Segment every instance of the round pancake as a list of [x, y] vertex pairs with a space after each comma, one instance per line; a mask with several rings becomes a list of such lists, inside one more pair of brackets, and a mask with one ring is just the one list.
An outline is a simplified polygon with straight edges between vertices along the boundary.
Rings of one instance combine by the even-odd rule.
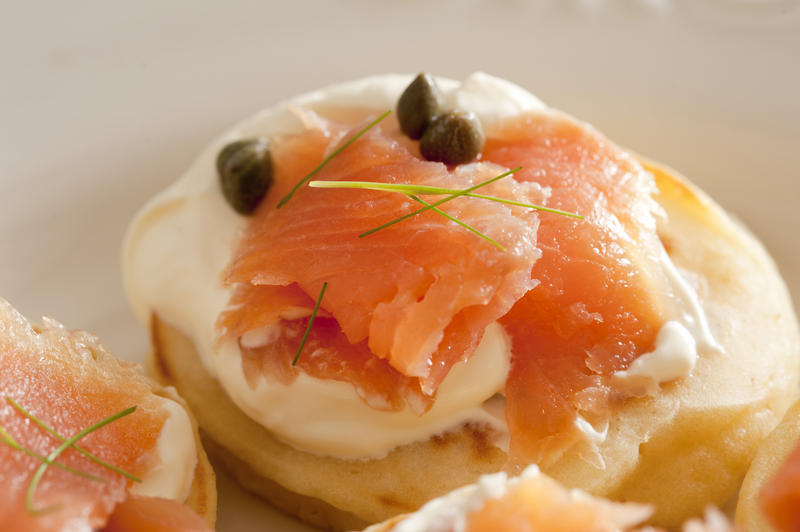
[[766, 482], [773, 477], [788, 455], [796, 446], [800, 440], [800, 400], [792, 405], [781, 422], [760, 447], [745, 478], [739, 495], [739, 499], [736, 510], [735, 523], [750, 532], [773, 532], [774, 528], [769, 525], [759, 509], [759, 493]]
[[[575, 449], [542, 470], [563, 484], [613, 499], [655, 503], [657, 511], [651, 523], [677, 529], [688, 517], [700, 515], [707, 504], [721, 505], [733, 497], [759, 444], [779, 421], [794, 396], [798, 378], [798, 329], [788, 292], [773, 263], [758, 241], [694, 186], [671, 170], [644, 162], [656, 177], [659, 193], [656, 198], [669, 215], [658, 231], [674, 263], [693, 277], [713, 333], [726, 352], [700, 357], [691, 376], [662, 386], [657, 396], [621, 401], [614, 405], [607, 438], [599, 447], [606, 466], [601, 469], [583, 459]], [[151, 369], [160, 380], [175, 386], [194, 412], [211, 450], [238, 477], [242, 484], [283, 509], [315, 525], [338, 529], [355, 529], [417, 508], [428, 500], [476, 480], [482, 474], [501, 470], [506, 464], [506, 453], [490, 444], [488, 428], [467, 425], [445, 434], [395, 449], [382, 459], [346, 460], [303, 452], [285, 444], [241, 412], [204, 368], [190, 338], [152, 314], [151, 326], [153, 350]]]

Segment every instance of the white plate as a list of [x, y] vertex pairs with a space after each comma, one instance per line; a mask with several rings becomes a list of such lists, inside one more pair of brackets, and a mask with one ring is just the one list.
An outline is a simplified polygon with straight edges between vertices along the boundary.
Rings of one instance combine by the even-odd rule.
[[[293, 94], [333, 82], [389, 71], [426, 71], [457, 78], [479, 69], [516, 81], [549, 102], [597, 125], [619, 143], [672, 165], [693, 179], [752, 228], [777, 260], [797, 300], [800, 295], [800, 208], [800, 3], [794, 0], [577, 1], [537, 0], [470, 1], [374, 0], [208, 3], [194, 1], [97, 2], [20, 3], [0, 9], [0, 293], [32, 318], [47, 313], [73, 327], [94, 330], [121, 357], [140, 361], [147, 349], [147, 334], [134, 319], [122, 294], [119, 269], [120, 242], [129, 218], [145, 200], [178, 176], [211, 137], [242, 117]], [[219, 531], [232, 532], [259, 528], [280, 531], [307, 530], [243, 493], [225, 477], [220, 479]]]

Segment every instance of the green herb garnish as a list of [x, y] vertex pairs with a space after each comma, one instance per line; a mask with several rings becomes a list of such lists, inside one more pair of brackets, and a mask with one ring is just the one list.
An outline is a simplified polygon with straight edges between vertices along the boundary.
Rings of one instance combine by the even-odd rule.
[[311, 181], [308, 186], [314, 188], [326, 188], [331, 189], [342, 188], [397, 192], [406, 194], [433, 195], [451, 195], [458, 194], [463, 196], [481, 199], [557, 214], [580, 219], [584, 219], [582, 215], [577, 214], [536, 204], [530, 204], [493, 196], [471, 193], [466, 193], [462, 190], [411, 184], [396, 184], [360, 181]]
[[[72, 445], [72, 448], [94, 462], [135, 482], [140, 483], [141, 479], [113, 465], [108, 463], [84, 449], [76, 445]], [[61, 435], [27, 410], [12, 398], [6, 397], [7, 401], [24, 415], [33, 421], [37, 425], [56, 438], [63, 442], [67, 439]]]
[[437, 207], [442, 204], [452, 200], [458, 197], [463, 196], [477, 189], [497, 181], [510, 175], [522, 169], [522, 167], [517, 167], [485, 181], [463, 190], [457, 192], [447, 197], [437, 201], [422, 208], [395, 219], [380, 226], [359, 235], [359, 239], [389, 227], [393, 225], [425, 211]]
[[308, 323], [300, 344], [291, 365], [294, 366], [297, 362], [304, 346], [306, 342], [312, 326], [317, 314], [326, 289], [328, 284], [326, 280], [323, 284], [319, 295], [312, 312], [311, 317]]
[[37, 510], [34, 506], [34, 497], [36, 489], [44, 474], [49, 466], [54, 464], [56, 459], [67, 449], [86, 436], [104, 426], [132, 413], [136, 410], [137, 406], [132, 406], [98, 422], [67, 439], [57, 448], [46, 457], [43, 462], [35, 472], [26, 492], [26, 509], [32, 515], [40, 515], [57, 509], [59, 507], [53, 506]]
[[352, 137], [326, 157], [310, 172], [298, 182], [288, 194], [281, 199], [277, 206], [279, 208], [286, 204], [301, 186], [307, 182], [317, 173], [332, 159], [353, 143], [360, 137], [390, 114], [392, 110], [388, 110]]
[[[398, 184], [393, 184], [353, 181], [315, 181], [308, 184], [320, 188], [357, 188], [387, 191], [403, 193], [411, 199], [422, 204], [422, 208], [359, 235], [359, 239], [430, 209], [463, 227], [489, 242], [504, 252], [504, 247], [488, 236], [466, 223], [446, 213], [436, 207], [459, 196], [470, 196], [505, 203], [510, 203], [533, 208], [542, 207], [537, 205], [525, 204], [491, 196], [472, 194], [472, 191], [508, 176], [522, 168], [518, 167], [476, 185], [463, 190], [446, 189], [439, 187], [432, 187], [420, 185]], [[449, 194], [449, 196], [432, 204], [420, 199], [416, 194]]]
[[[7, 444], [14, 449], [40, 461], [44, 462], [47, 458], [32, 450], [21, 445], [0, 425], [0, 442]], [[106, 479], [89, 474], [72, 468], [66, 465], [56, 462], [51, 465], [83, 478], [100, 482], [106, 482]]]
[[470, 225], [450, 215], [427, 202], [412, 194], [408, 194], [409, 198], [420, 203], [426, 207], [454, 222], [484, 239], [496, 247], [501, 251], [505, 251], [505, 248], [500, 244], [490, 237], [486, 235]]

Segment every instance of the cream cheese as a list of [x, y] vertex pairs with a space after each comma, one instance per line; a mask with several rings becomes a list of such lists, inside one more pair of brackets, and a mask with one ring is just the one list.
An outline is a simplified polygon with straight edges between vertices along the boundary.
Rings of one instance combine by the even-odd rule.
[[499, 324], [494, 323], [487, 328], [482, 340], [469, 362], [456, 364], [438, 391], [437, 399], [432, 408], [422, 416], [418, 416], [408, 409], [398, 412], [376, 410], [363, 402], [355, 393], [349, 383], [317, 379], [301, 373], [293, 383], [288, 386], [260, 377], [255, 387], [250, 387], [243, 372], [240, 352], [235, 340], [228, 340], [222, 346], [216, 358], [216, 374], [234, 402], [253, 419], [277, 434], [288, 443], [312, 452], [350, 458], [382, 456], [399, 444], [425, 439], [431, 435], [444, 432], [467, 422], [480, 422], [495, 428], [502, 438], [506, 430], [503, 418], [482, 405], [504, 388], [509, 362], [510, 341]]
[[183, 407], [171, 399], [163, 398], [163, 406], [167, 410], [168, 415], [157, 441], [156, 451], [158, 464], [143, 477], [141, 483], [133, 483], [129, 491], [137, 495], [166, 498], [183, 502], [187, 499], [194, 479], [194, 472], [197, 462], [197, 452], [193, 428], [187, 413]]
[[616, 372], [613, 376], [615, 384], [635, 391], [653, 395], [658, 391], [660, 384], [688, 376], [694, 368], [700, 351], [707, 354], [724, 351], [712, 335], [707, 318], [697, 295], [669, 257], [665, 250], [661, 252], [660, 263], [668, 278], [669, 284], [682, 312], [678, 318], [666, 322], [659, 331], [656, 338], [654, 350], [640, 356], [625, 370]]
[[642, 355], [632, 362], [628, 369], [616, 372], [614, 378], [629, 387], [642, 389], [645, 393], [653, 395], [657, 392], [660, 383], [670, 381], [688, 375], [694, 367], [697, 357], [697, 344], [694, 337], [680, 321], [673, 320], [664, 324], [659, 331], [653, 351]]

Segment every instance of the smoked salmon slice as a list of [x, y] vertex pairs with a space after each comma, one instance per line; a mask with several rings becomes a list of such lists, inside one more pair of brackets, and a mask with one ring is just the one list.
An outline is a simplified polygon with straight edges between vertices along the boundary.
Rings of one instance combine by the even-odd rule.
[[100, 530], [120, 502], [126, 500], [131, 481], [69, 448], [56, 459], [59, 464], [96, 477], [88, 479], [54, 466], [48, 468], [33, 494], [33, 508], [26, 503], [26, 494], [35, 471], [42, 462], [7, 444], [8, 438], [41, 456], [47, 456], [62, 443], [11, 404], [12, 399], [64, 437], [71, 437], [97, 422], [135, 405], [136, 411], [92, 432], [78, 442], [79, 446], [102, 460], [136, 476], [141, 476], [157, 464], [156, 443], [168, 414], [144, 377], [132, 365], [119, 361], [92, 335], [79, 331], [68, 331], [60, 324], [45, 317], [42, 329], [36, 329], [7, 302], [0, 299], [0, 425], [5, 443], [0, 446], [0, 521], [3, 529], [36, 532], [71, 530]]
[[[486, 326], [499, 320], [512, 340], [511, 368], [505, 390], [512, 455], [525, 462], [543, 462], [584, 436], [588, 423], [601, 430], [608, 411], [609, 377], [649, 350], [661, 325], [676, 313], [669, 284], [660, 262], [665, 254], [655, 229], [659, 209], [653, 198], [655, 182], [638, 162], [589, 126], [554, 112], [523, 117], [489, 129], [481, 161], [453, 168], [420, 159], [395, 130], [374, 129], [332, 159], [314, 179], [409, 183], [461, 190], [521, 165], [523, 170], [480, 191], [487, 194], [579, 213], [583, 220], [463, 197], [448, 203], [447, 212], [500, 242], [507, 250], [499, 250], [430, 210], [362, 239], [359, 235], [419, 207], [403, 195], [370, 191], [302, 188], [284, 208], [276, 209], [277, 199], [347, 136], [360, 129], [329, 122], [325, 127], [274, 140], [276, 186], [250, 221], [226, 271], [226, 282], [234, 288], [230, 305], [218, 318], [220, 336], [240, 339], [247, 374], [263, 373], [288, 383], [297, 372], [350, 382], [369, 405], [394, 410], [407, 404], [420, 413], [434, 401], [436, 390], [454, 363], [470, 358]], [[322, 283], [329, 282], [322, 305], [325, 317], [317, 319], [296, 368], [290, 365]], [[263, 345], [246, 340], [261, 337]]]
[[[529, 273], [539, 254], [536, 245], [537, 214], [528, 210], [465, 197], [447, 212], [497, 240], [507, 250], [499, 251], [436, 213], [426, 212], [391, 229], [360, 239], [358, 235], [420, 206], [402, 195], [360, 190], [321, 191], [302, 188], [286, 206], [275, 210], [272, 192], [250, 223], [227, 271], [227, 283], [237, 283], [231, 307], [219, 317], [221, 334], [234, 336], [240, 323], [257, 326], [248, 316], [274, 316], [273, 301], [263, 300], [258, 306], [243, 305], [263, 285], [286, 288], [277, 305], [298, 287], [306, 294], [306, 305], [315, 299], [325, 281], [329, 282], [322, 308], [335, 320], [349, 344], [368, 347], [390, 383], [398, 379], [394, 372], [417, 381], [422, 394], [431, 397], [453, 363], [466, 359], [477, 344], [486, 326], [507, 312], [513, 303], [536, 284]], [[388, 183], [411, 183], [450, 188], [463, 188], [491, 178], [507, 170], [496, 165], [479, 163], [450, 170], [442, 164], [419, 160], [399, 142], [376, 131], [362, 137], [330, 162], [317, 177], [321, 180], [358, 180]], [[540, 201], [543, 195], [538, 185], [508, 180], [494, 184], [487, 192], [524, 202]], [[296, 183], [304, 174], [291, 171], [301, 165], [292, 159], [308, 156], [307, 150], [299, 154], [281, 149], [276, 141], [273, 156], [277, 182]], [[335, 365], [341, 351], [332, 347], [329, 354], [316, 353], [318, 366]], [[324, 157], [326, 146], [320, 145], [315, 164]], [[306, 134], [312, 143], [320, 136], [316, 130]]]
[[760, 493], [759, 501], [764, 515], [775, 529], [784, 532], [800, 532], [800, 442], [785, 460], [776, 474], [765, 484]]
[[664, 252], [655, 229], [659, 209], [652, 196], [656, 189], [651, 175], [633, 158], [589, 126], [559, 114], [533, 115], [496, 126], [488, 135], [483, 159], [503, 165], [520, 165], [524, 169], [515, 175], [516, 180], [536, 182], [550, 191], [547, 206], [583, 214], [584, 220], [552, 215], [542, 216], [537, 239], [543, 255], [533, 267], [532, 275], [540, 284], [521, 298], [501, 321], [512, 339], [512, 366], [506, 386], [508, 405], [506, 413], [515, 454], [529, 460], [539, 462], [581, 436], [575, 422], [578, 412], [602, 428], [608, 388], [605, 377], [625, 368], [639, 355], [652, 349], [655, 337], [666, 317], [675, 315], [670, 285], [660, 262]]
[[211, 530], [203, 519], [187, 506], [174, 500], [152, 497], [131, 496], [117, 505], [102, 532], [207, 532]]
[[583, 492], [567, 490], [554, 480], [541, 473], [522, 479], [502, 497], [489, 499], [479, 508], [466, 516], [466, 532], [494, 532], [500, 530], [508, 532], [546, 531], [551, 532], [611, 532], [631, 530], [651, 516], [652, 509], [649, 505], [632, 503], [618, 503], [591, 496]]
[[[617, 502], [594, 496], [577, 489], [567, 489], [553, 479], [539, 472], [537, 466], [531, 466], [518, 477], [508, 479], [503, 472], [481, 477], [476, 484], [463, 487], [428, 503], [415, 513], [397, 517], [367, 528], [364, 532], [453, 532], [457, 531], [472, 532], [545, 532], [605, 532], [640, 531], [661, 532], [660, 528], [642, 525], [653, 513], [653, 505], [630, 502]], [[709, 506], [703, 518], [693, 518], [683, 524], [682, 532], [733, 532], [733, 526], [719, 510]]]

